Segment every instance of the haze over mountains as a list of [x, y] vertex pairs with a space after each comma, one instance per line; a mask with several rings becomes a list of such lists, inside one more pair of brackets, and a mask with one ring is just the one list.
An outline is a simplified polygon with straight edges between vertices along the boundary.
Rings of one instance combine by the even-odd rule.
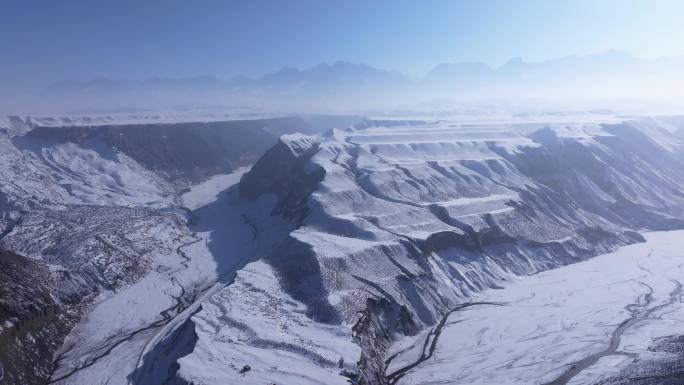
[[620, 110], [676, 109], [682, 105], [676, 100], [684, 95], [684, 57], [671, 57], [647, 61], [617, 50], [583, 56], [571, 56], [540, 62], [527, 62], [517, 57], [497, 68], [481, 63], [441, 63], [422, 77], [415, 78], [396, 72], [344, 61], [302, 69], [288, 67], [256, 78], [237, 76], [229, 79], [207, 76], [184, 78], [154, 78], [140, 80], [101, 78], [90, 80], [65, 80], [54, 83], [25, 103], [33, 104], [32, 112], [60, 113], [125, 110], [182, 107], [228, 106], [287, 111], [316, 112], [350, 112], [404, 108], [436, 109], [461, 107], [486, 106], [517, 112], [543, 108], [609, 108]]

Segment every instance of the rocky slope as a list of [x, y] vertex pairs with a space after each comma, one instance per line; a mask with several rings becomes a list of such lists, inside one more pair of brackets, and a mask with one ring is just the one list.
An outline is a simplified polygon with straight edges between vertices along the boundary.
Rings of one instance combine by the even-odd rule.
[[[37, 384], [69, 378], [83, 367], [89, 367], [147, 327], [163, 324], [183, 310], [196, 294], [194, 287], [215, 274], [211, 264], [196, 274], [177, 278], [177, 273], [189, 270], [189, 260], [180, 247], [197, 241], [188, 227], [189, 216], [180, 196], [188, 187], [216, 175], [229, 174], [239, 167], [250, 164], [278, 140], [275, 134], [300, 129], [315, 132], [344, 117], [291, 117], [218, 122], [129, 124], [108, 120], [106, 125], [98, 125], [90, 117], [76, 120], [13, 118], [4, 119], [0, 131], [0, 239], [2, 274], [0, 305], [0, 362], [4, 384]], [[150, 289], [150, 283], [158, 291], [144, 311], [126, 308], [127, 295], [140, 298], [140, 293], [130, 288]], [[102, 334], [92, 333], [87, 319], [93, 320], [92, 327]], [[96, 318], [105, 313], [105, 324]], [[162, 276], [168, 282], [155, 284]]]
[[[0, 350], [0, 362], [10, 383], [109, 384], [188, 384], [240, 383], [249, 384], [387, 384], [398, 380], [386, 366], [394, 343], [440, 324], [445, 316], [484, 290], [503, 287], [515, 278], [577, 262], [644, 240], [639, 231], [684, 228], [684, 159], [680, 118], [616, 119], [520, 118], [496, 122], [367, 121], [347, 129], [355, 117], [307, 117], [224, 122], [87, 125], [44, 120], [9, 119], [0, 133], [0, 245], [10, 277], [3, 286], [2, 321], [25, 325], [21, 335], [13, 325], [0, 331], [9, 348]], [[22, 292], [33, 280], [36, 303], [32, 309]], [[244, 165], [257, 161], [235, 186]], [[27, 367], [40, 368], [28, 378]], [[343, 128], [315, 134], [334, 125]]]
[[[621, 122], [488, 125], [459, 125], [446, 122], [389, 126], [385, 123], [360, 129], [334, 130], [320, 137], [288, 136], [266, 153], [242, 179], [239, 188], [241, 197], [248, 202], [274, 196], [272, 215], [284, 218], [294, 227], [270, 254], [261, 256], [266, 265], [247, 265], [263, 277], [240, 291], [240, 299], [229, 296], [236, 288], [227, 288], [212, 299], [213, 305], [193, 316], [199, 340], [194, 352], [180, 359], [179, 376], [194, 384], [220, 381], [251, 383], [299, 377], [302, 383], [322, 383], [314, 373], [325, 367], [331, 376], [324, 383], [344, 383], [349, 376], [359, 383], [376, 384], [389, 382], [385, 367], [388, 346], [399, 336], [410, 335], [438, 322], [448, 311], [483, 289], [501, 287], [514, 276], [527, 275], [576, 262], [615, 250], [619, 246], [644, 241], [638, 231], [684, 227], [684, 167], [681, 145], [674, 132], [651, 120]], [[328, 338], [325, 345], [311, 337], [295, 349], [288, 341], [294, 320], [270, 308], [252, 308], [250, 320], [273, 319], [283, 331], [264, 342], [258, 326], [245, 320], [237, 321], [244, 313], [233, 308], [249, 302], [275, 278], [289, 301], [294, 301], [312, 322], [308, 336], [318, 335], [314, 330], [337, 330], [338, 338]], [[199, 363], [218, 357], [236, 368], [204, 373]], [[361, 354], [356, 365], [349, 366], [349, 330]], [[280, 352], [278, 358], [264, 358], [275, 350]], [[249, 372], [239, 370], [249, 364]]]
[[51, 272], [43, 265], [9, 251], [0, 250], [0, 319], [2, 323], [0, 327], [0, 339], [2, 346], [0, 350], [0, 362], [3, 366], [3, 383], [14, 384], [34, 384], [43, 382], [52, 372], [52, 354], [59, 346], [71, 327], [76, 323], [81, 311], [80, 303], [88, 293], [84, 290], [69, 291], [68, 287], [79, 288], [79, 284], [66, 272]]

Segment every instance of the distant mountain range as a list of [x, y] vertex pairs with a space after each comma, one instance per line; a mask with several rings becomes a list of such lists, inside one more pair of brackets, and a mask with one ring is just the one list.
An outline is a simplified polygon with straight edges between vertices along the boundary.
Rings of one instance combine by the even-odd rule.
[[139, 108], [154, 108], [181, 105], [240, 105], [286, 110], [343, 111], [411, 105], [445, 99], [455, 104], [491, 101], [514, 103], [534, 100], [585, 103], [590, 104], [597, 101], [654, 101], [665, 102], [684, 95], [684, 57], [672, 57], [649, 61], [643, 60], [624, 52], [610, 51], [586, 56], [572, 56], [540, 62], [526, 62], [519, 58], [512, 59], [500, 67], [491, 67], [482, 63], [441, 63], [419, 79], [413, 79], [400, 73], [343, 61], [320, 65], [307, 69], [285, 68], [258, 78], [239, 76], [227, 80], [211, 76], [184, 78], [151, 78], [143, 81], [119, 79], [100, 78], [89, 81], [60, 81], [49, 86], [41, 96], [56, 104], [69, 108], [120, 108], [124, 106], [135, 106]]
[[308, 88], [317, 88], [340, 87], [363, 84], [375, 86], [387, 86], [409, 82], [402, 74], [379, 69], [363, 64], [357, 64], [341, 61], [331, 64], [321, 64], [311, 68], [303, 70], [290, 67], [285, 67], [276, 72], [270, 73], [258, 78], [239, 76], [226, 80], [211, 76], [204, 76], [188, 78], [160, 78], [156, 77], [141, 81], [101, 78], [85, 82], [81, 81], [68, 80], [55, 83], [48, 87], [48, 91], [55, 92], [125, 92], [138, 88], [182, 88], [212, 90], [238, 90], [242, 88], [257, 87], [264, 87], [274, 89], [281, 87], [289, 88], [299, 85], [304, 85]]

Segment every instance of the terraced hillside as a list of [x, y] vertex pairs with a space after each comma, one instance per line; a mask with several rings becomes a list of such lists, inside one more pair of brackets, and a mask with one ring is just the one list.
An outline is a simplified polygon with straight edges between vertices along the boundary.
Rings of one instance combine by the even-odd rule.
[[[684, 229], [684, 155], [678, 118], [648, 118], [526, 117], [477, 121], [368, 120], [350, 126], [349, 118], [315, 117], [232, 122], [83, 125], [44, 124], [11, 118], [0, 135], [0, 213], [2, 261], [14, 279], [3, 287], [3, 326], [0, 337], [12, 347], [0, 354], [5, 380], [12, 383], [107, 384], [347, 384], [396, 384], [433, 378], [437, 370], [425, 363], [434, 356], [445, 362], [456, 359], [440, 342], [460, 336], [452, 321], [464, 314], [489, 315], [505, 307], [525, 325], [536, 325], [508, 305], [512, 300], [538, 304], [513, 290], [523, 277], [535, 282], [561, 267], [591, 271], [589, 261], [655, 238], [645, 232]], [[579, 363], [588, 384], [604, 373], [592, 355], [618, 350], [597, 334], [590, 348], [576, 342], [572, 327], [554, 330], [552, 324], [538, 324], [578, 350], [542, 373], [528, 365], [526, 374], [548, 383], [577, 375], [563, 369]], [[658, 313], [673, 289], [656, 276], [637, 278], [654, 288], [651, 299], [601, 297], [617, 307], [598, 321], [602, 330], [621, 317], [632, 325], [647, 320], [669, 320]], [[602, 380], [614, 381], [679, 361], [672, 357], [643, 356], [649, 367], [631, 366]], [[620, 292], [610, 279], [646, 273], [646, 261], [634, 254], [634, 268], [603, 275], [606, 295]], [[633, 360], [650, 346], [662, 352], [675, 345], [647, 338], [624, 358]], [[27, 308], [20, 294], [34, 280], [37, 308]], [[522, 346], [516, 363], [531, 358], [529, 345]], [[558, 289], [576, 292], [571, 279]], [[32, 377], [22, 375], [28, 366], [39, 368]], [[663, 261], [651, 271], [673, 266]], [[505, 376], [517, 365], [495, 372]], [[637, 332], [626, 327], [617, 334]], [[40, 344], [27, 343], [29, 334]], [[641, 288], [636, 281], [627, 290]]]
[[[504, 287], [513, 279], [585, 260], [644, 240], [639, 231], [683, 228], [684, 160], [676, 131], [653, 120], [623, 122], [480, 125], [460, 125], [447, 122], [367, 125], [363, 128], [335, 130], [323, 136], [288, 136], [266, 153], [242, 179], [238, 190], [243, 201], [275, 200], [271, 213], [293, 226], [270, 252], [238, 274], [237, 282], [212, 298], [193, 319], [199, 339], [194, 351], [180, 360], [180, 376], [191, 382], [240, 381], [247, 383], [296, 380], [319, 384], [319, 371], [331, 373], [326, 383], [345, 383], [348, 376], [361, 383], [394, 383], [386, 366], [390, 345], [397, 339], [417, 333], [438, 323], [449, 310], [469, 301], [482, 291]], [[236, 369], [196, 370], [202, 361], [231, 361]], [[249, 310], [248, 318], [243, 307], [253, 303], [265, 304]], [[239, 373], [245, 363], [251, 367], [250, 373]], [[283, 309], [282, 301], [295, 301]]]

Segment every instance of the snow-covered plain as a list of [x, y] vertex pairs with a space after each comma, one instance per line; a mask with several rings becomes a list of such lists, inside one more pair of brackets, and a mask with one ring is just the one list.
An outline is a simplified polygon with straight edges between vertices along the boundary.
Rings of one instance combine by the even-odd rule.
[[[647, 242], [624, 247], [615, 252], [578, 263], [527, 277], [513, 279], [502, 289], [485, 291], [473, 297], [472, 302], [493, 302], [457, 310], [450, 315], [439, 337], [431, 357], [410, 370], [395, 383], [402, 384], [550, 384], [580, 360], [609, 348], [613, 332], [629, 318], [645, 316], [625, 330], [616, 349], [568, 380], [570, 384], [591, 384], [618, 371], [642, 353], [648, 354], [647, 349], [657, 338], [684, 333], [684, 305], [681, 300], [680, 285], [684, 278], [684, 251], [682, 247], [683, 231], [645, 233]], [[414, 337], [404, 339], [394, 345], [392, 354], [401, 352], [390, 361], [389, 374], [418, 360], [423, 350], [425, 338], [432, 338], [431, 328]], [[657, 309], [647, 315], [648, 309]]]

